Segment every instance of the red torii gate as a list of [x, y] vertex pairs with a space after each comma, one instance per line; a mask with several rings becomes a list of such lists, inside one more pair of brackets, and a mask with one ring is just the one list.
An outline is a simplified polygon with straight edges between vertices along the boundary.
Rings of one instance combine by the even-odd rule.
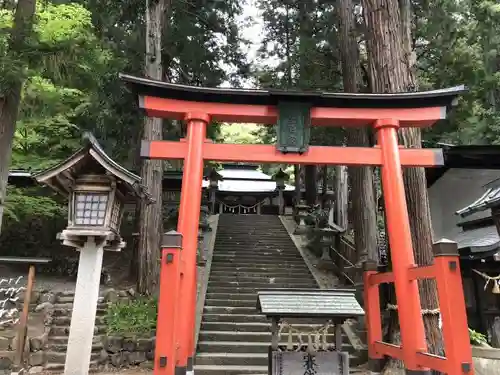
[[[193, 370], [196, 292], [196, 252], [204, 161], [338, 165], [359, 166], [364, 165], [381, 166], [385, 204], [393, 273], [379, 273], [368, 263], [364, 275], [369, 354], [372, 359], [381, 358], [385, 355], [403, 360], [408, 374], [425, 374], [431, 368], [451, 375], [473, 374], [471, 348], [469, 342], [466, 313], [456, 244], [444, 241], [436, 245], [434, 265], [422, 267], [415, 266], [401, 167], [435, 167], [444, 164], [441, 149], [407, 149], [399, 147], [397, 131], [400, 127], [429, 127], [439, 120], [445, 119], [448, 111], [465, 88], [461, 87], [424, 92], [393, 94], [364, 94], [274, 91], [194, 87], [169, 83], [126, 75], [120, 75], [139, 96], [139, 105], [148, 116], [181, 120], [187, 122], [187, 136], [179, 142], [165, 141], [142, 141], [141, 157], [159, 159], [184, 159], [184, 167], [178, 228], [178, 233], [166, 237], [163, 244], [155, 358], [155, 374], [182, 374]], [[378, 145], [372, 148], [360, 147], [331, 147], [309, 146], [299, 152], [284, 153], [271, 145], [249, 145], [215, 144], [206, 139], [206, 128], [211, 121], [274, 124], [280, 119], [280, 105], [284, 102], [298, 106], [307, 103], [307, 114], [297, 121], [309, 121], [311, 126], [374, 127], [377, 131]], [[417, 279], [436, 278], [441, 311], [446, 358], [427, 353]], [[395, 286], [401, 332], [401, 346], [383, 343], [380, 313], [379, 284], [393, 282]], [[181, 256], [175, 250], [182, 249]]]

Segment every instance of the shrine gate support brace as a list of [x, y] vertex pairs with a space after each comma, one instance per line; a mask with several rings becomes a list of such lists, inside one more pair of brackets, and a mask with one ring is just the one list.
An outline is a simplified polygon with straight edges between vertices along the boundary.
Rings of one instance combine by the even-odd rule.
[[[391, 197], [385, 203], [390, 244], [392, 250], [392, 273], [381, 274], [368, 267], [365, 273], [365, 306], [368, 324], [369, 352], [371, 358], [381, 358], [386, 355], [403, 360], [408, 374], [425, 374], [432, 368], [452, 375], [473, 374], [471, 349], [469, 344], [465, 308], [458, 256], [451, 253], [436, 259], [434, 265], [421, 267], [415, 265], [401, 166], [435, 167], [443, 164], [441, 150], [399, 148], [397, 130], [403, 126], [427, 127], [446, 116], [446, 105], [432, 105], [448, 94], [447, 101], [451, 102], [460, 90], [443, 90], [444, 94], [435, 92], [419, 93], [423, 98], [427, 94], [427, 102], [415, 99], [415, 107], [408, 108], [415, 94], [400, 94], [399, 99], [407, 100], [405, 109], [396, 103], [391, 109], [390, 100], [380, 94], [367, 97], [353, 97], [352, 101], [365, 100], [357, 108], [327, 107], [312, 107], [310, 111], [311, 126], [373, 126], [377, 131], [378, 145], [372, 148], [311, 146], [302, 153], [284, 153], [269, 145], [248, 145], [214, 144], [205, 138], [209, 121], [275, 123], [278, 119], [278, 106], [257, 104], [232, 104], [232, 96], [217, 97], [220, 89], [201, 88], [204, 96], [199, 95], [200, 88], [192, 88], [127, 76], [122, 76], [139, 94], [139, 105], [151, 116], [185, 120], [187, 125], [187, 137], [179, 142], [161, 141], [143, 141], [141, 156], [146, 158], [165, 159], [184, 159], [184, 168], [178, 229], [177, 238], [182, 238], [181, 263], [178, 256], [162, 263], [157, 336], [155, 359], [155, 375], [183, 374], [193, 370], [196, 293], [196, 258], [198, 226], [204, 161], [300, 164], [317, 164], [359, 166], [364, 165], [381, 166], [384, 197]], [[439, 300], [442, 313], [446, 358], [428, 354], [422, 317], [417, 279], [437, 278]], [[378, 285], [383, 282], [393, 282], [396, 289], [402, 345], [398, 346], [382, 342]], [[246, 96], [249, 90], [230, 90], [238, 102], [255, 100]], [[171, 285], [172, 277], [180, 282], [180, 289], [175, 293], [177, 300], [172, 301]], [[167, 271], [172, 264], [176, 264], [174, 270], [181, 268], [177, 278]], [[438, 273], [451, 277], [454, 284], [444, 282]], [[175, 302], [175, 314], [168, 305]], [[453, 333], [449, 329], [451, 324], [453, 310]], [[380, 99], [387, 100], [380, 109]], [[183, 96], [186, 90], [190, 90], [190, 96]], [[210, 96], [217, 98], [204, 101]], [[338, 102], [346, 103], [343, 97]], [[262, 92], [255, 90], [257, 96]]]

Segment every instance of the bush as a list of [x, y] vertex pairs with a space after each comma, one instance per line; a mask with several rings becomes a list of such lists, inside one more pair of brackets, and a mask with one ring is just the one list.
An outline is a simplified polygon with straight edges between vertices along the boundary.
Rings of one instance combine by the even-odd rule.
[[149, 336], [156, 328], [157, 312], [157, 300], [152, 298], [147, 298], [143, 297], [132, 301], [121, 301], [112, 303], [108, 306], [105, 319], [107, 326], [107, 334]]
[[482, 346], [483, 344], [487, 344], [487, 340], [485, 335], [481, 333], [475, 331], [469, 328], [469, 334], [471, 346], [472, 345]]

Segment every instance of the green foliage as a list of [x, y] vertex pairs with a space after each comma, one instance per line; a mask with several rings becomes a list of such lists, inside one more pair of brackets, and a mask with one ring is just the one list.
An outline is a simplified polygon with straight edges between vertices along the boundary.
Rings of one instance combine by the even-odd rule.
[[469, 332], [470, 342], [472, 345], [476, 345], [480, 346], [484, 344], [487, 344], [487, 339], [485, 335], [481, 333], [475, 331], [469, 328]]
[[156, 329], [157, 311], [157, 300], [149, 298], [140, 298], [135, 300], [125, 302], [121, 301], [112, 303], [108, 306], [105, 319], [107, 326], [107, 330], [108, 334], [130, 335], [146, 336]]
[[49, 197], [36, 195], [38, 192], [34, 189], [25, 189], [8, 187], [8, 191], [5, 208], [7, 224], [8, 226], [9, 221], [16, 222], [27, 219], [32, 219], [37, 216], [40, 220], [51, 220], [58, 217], [64, 216], [66, 212], [66, 207], [55, 201], [53, 198]]

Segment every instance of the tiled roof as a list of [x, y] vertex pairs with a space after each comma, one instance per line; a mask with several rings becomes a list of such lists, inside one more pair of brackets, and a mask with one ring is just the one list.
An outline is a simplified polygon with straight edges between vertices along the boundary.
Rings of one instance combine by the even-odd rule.
[[500, 205], [500, 180], [496, 180], [491, 182], [485, 186], [486, 192], [478, 199], [469, 205], [456, 212], [456, 214], [465, 217], [484, 210], [489, 209], [497, 205]]
[[493, 250], [499, 247], [500, 243], [500, 238], [498, 234], [497, 230], [495, 226], [488, 226], [480, 228], [461, 232], [455, 239], [458, 245], [458, 248], [461, 249], [470, 248], [471, 252], [482, 252], [486, 251]]
[[257, 307], [259, 312], [269, 317], [305, 317], [309, 316], [331, 318], [339, 317], [343, 318], [347, 318], [364, 315], [364, 311], [355, 298], [354, 291], [348, 290], [324, 290], [276, 289], [274, 290], [264, 290], [258, 292], [258, 302]]

